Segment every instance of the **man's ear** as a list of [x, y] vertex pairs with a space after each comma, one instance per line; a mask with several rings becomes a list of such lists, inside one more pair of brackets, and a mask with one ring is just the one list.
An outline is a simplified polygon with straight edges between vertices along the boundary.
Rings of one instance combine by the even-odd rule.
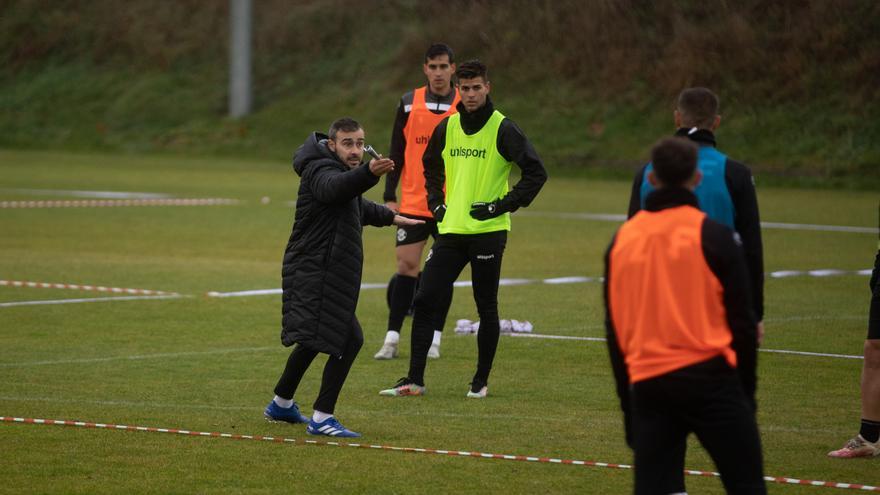
[[674, 118], [674, 122], [677, 129], [683, 127], [682, 122], [682, 117], [680, 111], [676, 109], [673, 114]]
[[653, 170], [652, 170], [648, 172], [647, 179], [650, 185], [654, 187], [656, 189], [661, 187], [662, 185], [661, 181], [657, 178]]
[[334, 140], [328, 138], [327, 141], [327, 145], [330, 150], [331, 151], [335, 153], [336, 151], [336, 144]]
[[688, 188], [693, 191], [702, 181], [703, 175], [702, 171], [698, 168], [696, 168], [693, 175], [689, 180], [687, 184]]
[[712, 126], [711, 130], [714, 132], [720, 125], [721, 121], [721, 117], [720, 115], [716, 115], [714, 120]]

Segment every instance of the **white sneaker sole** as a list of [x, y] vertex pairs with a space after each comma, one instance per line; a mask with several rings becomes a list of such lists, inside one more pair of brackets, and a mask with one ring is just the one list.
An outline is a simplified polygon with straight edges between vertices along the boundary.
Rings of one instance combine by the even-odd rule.
[[466, 396], [468, 398], [479, 399], [486, 398], [488, 394], [488, 390], [487, 386], [484, 386], [480, 391], [475, 393], [476, 392], [468, 391], [468, 392]]

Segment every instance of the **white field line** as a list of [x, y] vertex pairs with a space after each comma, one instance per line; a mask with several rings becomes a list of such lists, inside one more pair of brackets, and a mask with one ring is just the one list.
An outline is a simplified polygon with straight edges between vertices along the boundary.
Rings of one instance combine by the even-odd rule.
[[[861, 360], [864, 357], [860, 355], [851, 355], [827, 353], [820, 353], [804, 351], [799, 351], [779, 349], [774, 349], [758, 348], [759, 352], [775, 353], [816, 357], [824, 357]], [[569, 340], [599, 342], [604, 342], [607, 340], [602, 337], [588, 337], [568, 336], [540, 334], [522, 333], [505, 333], [504, 335], [508, 335], [512, 337], [544, 339], [561, 340]]]
[[78, 190], [46, 189], [0, 188], [0, 192], [9, 192], [21, 194], [36, 195], [64, 196], [86, 198], [117, 199], [153, 199], [170, 198], [172, 195], [161, 193], [133, 192], [117, 191], [100, 191]]
[[[93, 363], [116, 361], [132, 361], [206, 355], [277, 351], [281, 348], [274, 346], [248, 347], [210, 350], [206, 351], [192, 351], [105, 357], [55, 360], [47, 360], [10, 363], [0, 363], [0, 368], [6, 368], [53, 365]], [[605, 337], [590, 337], [563, 335], [526, 333], [503, 333], [502, 336], [550, 340], [561, 340], [595, 342], [606, 342]], [[813, 357], [825, 357], [849, 359], [863, 359], [863, 356], [778, 349], [758, 349], [762, 352], [798, 355]], [[816, 317], [806, 317], [813, 319], [856, 319], [848, 316], [826, 317]], [[580, 327], [574, 330], [604, 328], [603, 324]], [[780, 321], [784, 319], [766, 321]]]
[[[511, 286], [537, 284], [554, 285], [585, 283], [600, 283], [604, 282], [604, 277], [572, 276], [541, 279], [503, 278], [499, 281], [499, 286]], [[870, 276], [872, 269], [854, 270], [822, 269], [815, 270], [788, 270], [769, 272], [767, 276], [775, 279], [797, 277], [822, 277], [852, 275], [863, 276]], [[228, 297], [245, 297], [282, 294], [282, 288], [274, 289], [260, 289], [240, 291], [224, 292], [212, 291], [205, 294], [209, 297], [223, 298]], [[387, 283], [362, 283], [361, 290], [383, 289], [387, 288]], [[473, 284], [469, 279], [454, 282], [455, 287], [469, 287]]]
[[[761, 222], [762, 228], [767, 229], [802, 230], [853, 233], [860, 233], [877, 234], [880, 229], [872, 227], [808, 224], [774, 222]], [[520, 210], [514, 214], [522, 216], [545, 217], [567, 219], [603, 221], [621, 223], [625, 221], [627, 217], [623, 214], [572, 212], [551, 212]]]
[[268, 347], [250, 347], [219, 349], [204, 351], [191, 351], [121, 356], [89, 358], [35, 361], [14, 363], [0, 363], [0, 368], [39, 366], [105, 362], [116, 361], [131, 361], [198, 356], [224, 354], [257, 352], [274, 351], [278, 351], [280, 347], [274, 346]]
[[139, 296], [102, 297], [94, 298], [63, 299], [57, 300], [43, 300], [21, 301], [0, 303], [0, 308], [24, 306], [49, 305], [74, 304], [79, 303], [104, 302], [128, 301], [137, 300], [156, 300], [177, 299], [189, 296], [175, 294], [167, 295]]

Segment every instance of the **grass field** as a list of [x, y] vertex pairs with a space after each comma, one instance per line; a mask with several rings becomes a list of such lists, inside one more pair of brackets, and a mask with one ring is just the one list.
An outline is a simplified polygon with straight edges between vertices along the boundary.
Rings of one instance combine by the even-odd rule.
[[[242, 201], [237, 205], [37, 208], [0, 208], [0, 279], [165, 290], [186, 298], [11, 306], [4, 303], [118, 296], [78, 290], [0, 286], [0, 416], [77, 420], [307, 439], [304, 428], [266, 423], [261, 416], [288, 353], [279, 343], [280, 297], [207, 298], [206, 293], [278, 288], [280, 284], [280, 258], [289, 233], [297, 180], [286, 162], [0, 151], [0, 201], [73, 200], [70, 191], [118, 191], [160, 193], [177, 198], [230, 198]], [[363, 493], [628, 493], [633, 472], [603, 468], [128, 432], [1, 423], [0, 493], [232, 492]], [[405, 373], [407, 352], [395, 363], [372, 360], [385, 334], [385, 290], [363, 290], [358, 311], [367, 341], [342, 394], [336, 413], [346, 426], [364, 434], [364, 443], [630, 463], [603, 342], [502, 337], [487, 401], [470, 401], [463, 398], [475, 363], [476, 339], [451, 332], [455, 318], [477, 319], [469, 289], [457, 289], [439, 360], [430, 362], [426, 377], [429, 395], [415, 399], [386, 399], [376, 394]], [[860, 359], [761, 353], [758, 400], [767, 475], [880, 485], [876, 461], [832, 461], [824, 455], [854, 434], [858, 425]], [[603, 251], [617, 223], [570, 218], [558, 213], [624, 213], [630, 184], [552, 177], [527, 214], [515, 214], [502, 276], [537, 280], [555, 277], [601, 275]], [[867, 276], [850, 274], [826, 277], [768, 278], [765, 348], [860, 356], [865, 333], [868, 297]], [[559, 285], [537, 283], [500, 288], [500, 317], [531, 320], [539, 334], [602, 338], [601, 286], [594, 282]], [[863, 269], [872, 266], [877, 234], [776, 228], [764, 230], [766, 270]], [[869, 192], [759, 188], [763, 221], [877, 227], [878, 194]], [[394, 270], [392, 229], [366, 229], [364, 282], [385, 282]], [[296, 396], [308, 414], [317, 391], [323, 359], [319, 357]], [[688, 477], [690, 493], [723, 493], [718, 479]], [[770, 494], [837, 493], [836, 489], [770, 484]], [[695, 442], [687, 458], [688, 469], [715, 470], [711, 462]]]

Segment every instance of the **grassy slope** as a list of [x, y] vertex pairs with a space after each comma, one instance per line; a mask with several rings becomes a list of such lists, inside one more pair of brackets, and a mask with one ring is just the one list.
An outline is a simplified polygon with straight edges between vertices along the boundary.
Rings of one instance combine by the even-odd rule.
[[[724, 119], [720, 140], [723, 150], [753, 166], [761, 181], [849, 186], [868, 189], [880, 186], [880, 125], [875, 84], [880, 44], [869, 28], [880, 15], [875, 2], [852, 2], [845, 8], [832, 0], [812, 0], [803, 5], [770, 5], [755, 1], [712, 5], [701, 2], [604, 3], [507, 1], [499, 3], [455, 2], [445, 7], [416, 2], [300, 3], [266, 0], [255, 7], [254, 57], [255, 113], [239, 121], [227, 120], [226, 4], [194, 2], [116, 4], [106, 0], [57, 2], [51, 7], [29, 0], [15, 0], [0, 21], [0, 146], [44, 149], [109, 150], [133, 153], [163, 151], [285, 159], [304, 133], [325, 128], [332, 119], [348, 113], [360, 119], [377, 149], [386, 149], [395, 107], [402, 93], [424, 83], [418, 66], [429, 40], [446, 40], [456, 48], [460, 60], [479, 56], [489, 63], [498, 107], [522, 126], [550, 167], [559, 173], [627, 177], [645, 158], [652, 142], [671, 131], [671, 102], [682, 86], [707, 84], [721, 94]], [[448, 9], [467, 12], [466, 19], [449, 18]]]
[[[0, 210], [0, 278], [175, 290], [195, 297], [179, 300], [4, 308], [0, 312], [0, 414], [99, 421], [305, 438], [304, 429], [264, 424], [259, 415], [287, 353], [277, 344], [278, 296], [231, 299], [206, 299], [204, 292], [278, 287], [278, 262], [289, 228], [295, 179], [285, 163], [270, 161], [0, 151], [0, 199], [58, 199], [21, 192], [22, 188], [166, 192], [181, 197], [230, 197], [246, 200], [241, 206]], [[280, 484], [309, 493], [382, 491], [392, 493], [504, 490], [511, 493], [558, 492], [622, 493], [628, 490], [631, 472], [379, 452], [3, 424], [0, 433], [7, 467], [0, 493], [43, 492], [60, 488], [69, 493], [236, 491], [252, 493], [275, 492]], [[385, 313], [384, 292], [364, 290], [358, 311], [367, 339], [338, 406], [341, 419], [372, 442], [404, 446], [449, 448], [629, 463], [603, 343], [503, 338], [489, 401], [475, 402], [462, 399], [476, 353], [473, 338], [446, 334], [442, 359], [428, 368], [430, 395], [418, 400], [384, 400], [375, 394], [405, 372], [405, 360], [385, 364], [369, 358], [382, 340]], [[835, 462], [823, 456], [852, 434], [857, 424], [859, 361], [761, 354], [759, 401], [767, 474], [880, 484], [866, 462]], [[767, 348], [860, 354], [867, 300], [866, 277], [770, 279], [767, 284]], [[601, 274], [601, 252], [615, 227], [613, 223], [518, 216], [505, 259], [504, 276], [518, 278]], [[541, 333], [596, 337], [603, 335], [599, 284], [531, 285], [501, 288], [502, 316], [532, 320]], [[766, 269], [868, 268], [876, 246], [874, 235], [766, 230]], [[876, 196], [872, 193], [765, 188], [760, 191], [763, 218], [770, 221], [875, 226]], [[622, 212], [628, 183], [554, 177], [530, 212]], [[364, 282], [382, 282], [392, 273], [391, 231], [367, 228]], [[93, 293], [0, 287], [0, 301], [92, 297]], [[307, 412], [319, 385], [320, 359], [297, 395]], [[450, 318], [476, 318], [469, 291], [458, 290]], [[688, 478], [691, 493], [721, 493], [717, 479]], [[24, 364], [39, 361], [155, 355], [168, 356], [61, 364]], [[713, 469], [702, 450], [693, 446], [686, 464], [693, 469]], [[814, 493], [815, 488], [771, 485], [771, 493]]]

